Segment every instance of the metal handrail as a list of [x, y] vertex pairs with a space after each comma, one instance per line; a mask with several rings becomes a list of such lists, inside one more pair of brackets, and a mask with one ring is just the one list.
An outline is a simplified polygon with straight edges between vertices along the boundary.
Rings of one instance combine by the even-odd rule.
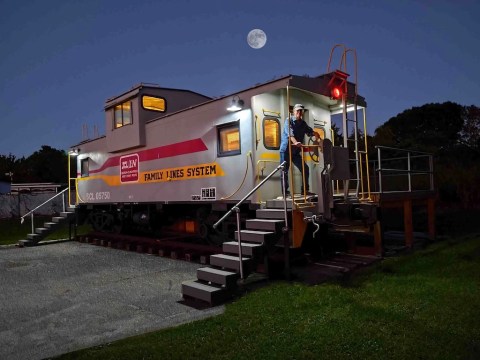
[[[221, 222], [222, 223], [232, 212], [236, 212], [237, 216], [238, 247], [239, 253], [239, 260], [240, 276], [242, 280], [244, 279], [243, 266], [242, 252], [241, 245], [240, 210], [239, 206], [247, 199], [253, 194], [267, 181], [276, 173], [280, 170], [283, 170], [286, 163], [286, 160], [278, 166], [263, 180], [256, 186], [245, 196], [236, 204], [220, 219], [212, 226], [215, 230]], [[288, 229], [287, 217], [286, 208], [286, 196], [284, 196], [284, 208], [285, 214], [286, 228]], [[282, 180], [282, 186], [284, 186], [284, 182]], [[285, 193], [285, 189], [283, 189], [284, 195]]]
[[[386, 192], [383, 190], [382, 177], [382, 172], [389, 172], [406, 173], [408, 177], [408, 192], [412, 192], [412, 175], [421, 174], [430, 174], [430, 190], [433, 191], [434, 189], [433, 178], [433, 155], [430, 153], [420, 151], [396, 148], [392, 147], [380, 146], [376, 146], [378, 157], [378, 168], [374, 170], [379, 173], [378, 182], [379, 187], [378, 189], [380, 193]], [[420, 158], [422, 157], [426, 157], [429, 159], [428, 166], [428, 170], [412, 170], [411, 160], [416, 158]], [[394, 160], [407, 160], [407, 169], [382, 168], [382, 162], [392, 161]], [[383, 159], [382, 158], [381, 150], [392, 150], [401, 152], [406, 153], [406, 157], [399, 157]], [[390, 192], [398, 192], [396, 191], [387, 191]]]
[[47, 200], [30, 211], [21, 217], [21, 224], [23, 224], [25, 216], [31, 215], [31, 223], [32, 235], [34, 232], [34, 220], [33, 216], [35, 211], [46, 204], [50, 202], [58, 196], [62, 195], [63, 200], [62, 202], [63, 208], [63, 212], [65, 212], [65, 200], [64, 193], [69, 189], [67, 186], [67, 188], [63, 190]]
[[[265, 159], [261, 159], [257, 161], [256, 168], [256, 172], [255, 170], [256, 176], [256, 181], [260, 181], [260, 171], [262, 174], [263, 177], [263, 172], [266, 168], [266, 164], [269, 163], [273, 163], [277, 164], [278, 162], [278, 160], [271, 160]], [[262, 197], [260, 192], [259, 194], [259, 200], [260, 204], [262, 201]], [[260, 167], [260, 165], [262, 162], [264, 166]]]

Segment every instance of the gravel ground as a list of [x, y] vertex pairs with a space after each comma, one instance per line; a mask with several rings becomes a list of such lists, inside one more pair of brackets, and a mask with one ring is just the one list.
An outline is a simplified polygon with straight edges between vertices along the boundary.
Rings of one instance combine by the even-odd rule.
[[147, 332], [219, 314], [224, 311], [224, 306], [199, 310], [181, 304], [181, 281], [194, 279], [198, 264], [72, 242], [65, 242], [29, 248], [14, 248], [8, 247], [0, 249], [0, 359], [41, 359]]

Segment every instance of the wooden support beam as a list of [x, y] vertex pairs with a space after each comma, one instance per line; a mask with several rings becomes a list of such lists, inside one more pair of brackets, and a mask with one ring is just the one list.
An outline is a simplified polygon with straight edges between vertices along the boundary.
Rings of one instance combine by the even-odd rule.
[[382, 237], [381, 222], [377, 221], [373, 226], [374, 243], [375, 255], [380, 257], [383, 256]]
[[430, 240], [434, 241], [436, 237], [435, 224], [435, 198], [431, 197], [427, 199], [427, 206], [428, 226], [428, 232]]
[[412, 208], [412, 200], [410, 199], [405, 199], [403, 203], [404, 215], [404, 222], [405, 240], [405, 244], [408, 248], [412, 248], [413, 246], [413, 229]]

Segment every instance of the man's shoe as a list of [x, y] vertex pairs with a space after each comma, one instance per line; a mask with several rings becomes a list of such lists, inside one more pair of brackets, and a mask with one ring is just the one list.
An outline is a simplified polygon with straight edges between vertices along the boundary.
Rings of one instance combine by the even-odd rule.
[[[286, 192], [286, 197], [287, 199], [291, 199], [291, 195], [289, 191]], [[283, 200], [284, 198], [283, 196], [279, 196], [278, 195], [277, 200]]]

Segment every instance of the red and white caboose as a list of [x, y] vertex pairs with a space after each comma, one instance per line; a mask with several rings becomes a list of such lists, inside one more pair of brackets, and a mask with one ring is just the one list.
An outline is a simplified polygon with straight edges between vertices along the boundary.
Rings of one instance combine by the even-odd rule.
[[[315, 139], [305, 139], [304, 157], [310, 167], [310, 188], [318, 197], [307, 197], [300, 193], [301, 174], [292, 165], [290, 177], [291, 190], [300, 196], [293, 196], [292, 247], [301, 247], [306, 231], [305, 218], [328, 222], [334, 215], [346, 225], [355, 223], [370, 224], [376, 221], [375, 206], [360, 199], [367, 198], [361, 185], [360, 141], [356, 140], [349, 156], [347, 137], [341, 144], [334, 144], [333, 117], [340, 116], [343, 134], [348, 134], [347, 112], [352, 114], [353, 130], [357, 135], [359, 124], [365, 126], [365, 122], [357, 121], [357, 115], [367, 107], [364, 98], [357, 94], [356, 84], [347, 81], [348, 74], [338, 70], [316, 77], [289, 75], [225, 96], [213, 99], [195, 92], [142, 84], [105, 102], [106, 135], [72, 146], [78, 153], [77, 161], [76, 198], [78, 213], [89, 219], [98, 230], [131, 232], [139, 230], [153, 232], [166, 229], [195, 233], [210, 241], [218, 243], [229, 237], [228, 231], [213, 230], [212, 226], [230, 206], [242, 199], [279, 165], [279, 147], [285, 119], [291, 114], [293, 104], [300, 103], [305, 106], [304, 120], [322, 136], [322, 145]], [[259, 207], [265, 207], [268, 201], [281, 195], [281, 171], [278, 171], [257, 191], [248, 198], [241, 211], [248, 212]], [[341, 191], [340, 201], [335, 201], [335, 191]], [[341, 183], [340, 187], [334, 186], [333, 180]]]

